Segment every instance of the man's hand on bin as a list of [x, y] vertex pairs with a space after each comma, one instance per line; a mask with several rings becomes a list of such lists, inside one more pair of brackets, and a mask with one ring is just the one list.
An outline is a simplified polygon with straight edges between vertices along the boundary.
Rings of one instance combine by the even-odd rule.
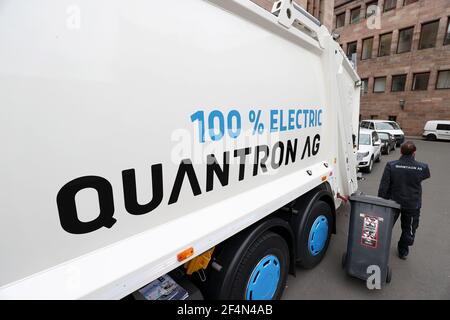
[[341, 199], [346, 205], [349, 201], [349, 196], [344, 196], [346, 195], [342, 196], [342, 195], [338, 193], [337, 196], [338, 199]]

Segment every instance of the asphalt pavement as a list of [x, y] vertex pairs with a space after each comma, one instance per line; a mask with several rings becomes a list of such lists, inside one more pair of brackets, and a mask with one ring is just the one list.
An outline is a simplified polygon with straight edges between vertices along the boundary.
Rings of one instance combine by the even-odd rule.
[[[415, 242], [406, 261], [401, 260], [397, 257], [396, 246], [401, 233], [399, 220], [394, 227], [391, 250], [390, 263], [393, 273], [391, 283], [379, 290], [368, 290], [364, 281], [348, 277], [341, 268], [341, 256], [346, 251], [350, 205], [340, 208], [337, 217], [337, 235], [333, 235], [327, 254], [321, 264], [312, 270], [305, 270], [298, 268], [296, 277], [290, 276], [282, 299], [368, 299], [372, 300], [387, 299], [450, 299], [450, 142], [433, 142], [418, 140], [414, 140], [418, 148], [416, 160], [430, 164], [432, 178], [423, 183], [423, 205], [420, 223]], [[384, 155], [380, 163], [375, 164], [372, 174], [363, 174], [365, 181], [360, 181], [359, 190], [367, 194], [377, 195], [379, 183], [386, 163], [400, 157], [400, 150], [388, 156]]]

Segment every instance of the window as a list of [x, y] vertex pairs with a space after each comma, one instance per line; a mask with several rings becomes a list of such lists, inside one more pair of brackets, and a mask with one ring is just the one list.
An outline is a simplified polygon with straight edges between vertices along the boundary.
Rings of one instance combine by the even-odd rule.
[[406, 6], [413, 3], [418, 2], [418, 0], [404, 0], [404, 6]]
[[379, 57], [391, 55], [390, 54], [392, 39], [392, 33], [388, 33], [388, 34], [381, 35], [380, 38], [379, 53], [378, 55]]
[[351, 58], [353, 54], [357, 53], [357, 42], [355, 41], [356, 42], [352, 42], [348, 44], [347, 49], [347, 55]]
[[406, 73], [405, 75], [396, 75], [392, 77], [392, 92], [400, 92], [405, 91], [407, 77]]
[[345, 26], [345, 12], [341, 14], [338, 14], [336, 17], [336, 28], [339, 28]]
[[375, 78], [374, 83], [374, 93], [381, 93], [385, 92], [386, 86], [386, 77], [378, 77], [380, 78]]
[[384, 12], [385, 12], [395, 9], [397, 4], [397, 0], [385, 0], [384, 8]]
[[402, 129], [396, 121], [392, 122], [390, 124], [394, 129], [395, 130], [402, 130]]
[[378, 6], [378, 1], [373, 1], [368, 3], [367, 2], [366, 13], [366, 18], [368, 18], [374, 15], [376, 15]]
[[376, 143], [379, 139], [377, 132], [372, 132], [372, 145], [375, 145]]
[[369, 127], [369, 122], [365, 121], [361, 122], [361, 123], [360, 127], [363, 128], [368, 129]]
[[450, 131], [450, 125], [448, 124], [438, 124], [436, 130], [446, 131]]
[[371, 38], [365, 39], [363, 40], [362, 49], [362, 54], [361, 59], [364, 60], [372, 58], [373, 42], [373, 37]]
[[437, 86], [435, 87], [438, 89], [450, 89], [450, 70], [447, 70], [443, 71], [439, 71], [438, 74]]
[[414, 77], [412, 89], [414, 91], [420, 91], [427, 90], [429, 81], [430, 74], [429, 72], [427, 73], [422, 73], [414, 74]]
[[370, 145], [371, 142], [370, 141], [371, 138], [369, 134], [360, 134], [359, 140], [359, 144], [362, 145]]
[[403, 53], [411, 51], [412, 45], [413, 35], [414, 31], [414, 27], [410, 27], [410, 28], [403, 29], [399, 31], [399, 39], [398, 44], [397, 53]]
[[361, 91], [362, 95], [368, 94], [368, 91], [369, 79], [365, 78], [367, 79], [363, 79], [361, 80], [362, 82], [362, 86]]
[[397, 120], [397, 116], [389, 116], [388, 119], [390, 121], [396, 122]]
[[450, 43], [450, 16], [449, 19], [447, 26], [447, 29], [444, 41], [444, 45], [449, 45]]
[[422, 25], [420, 41], [419, 45], [419, 49], [424, 49], [431, 48], [435, 47], [438, 31], [439, 25], [439, 21], [440, 20], [428, 23]]
[[381, 122], [376, 124], [376, 130], [382, 131], [387, 130], [396, 130], [396, 128], [394, 128], [393, 124], [389, 122]]
[[351, 12], [350, 22], [351, 24], [355, 24], [360, 22], [360, 19], [361, 7], [357, 7], [359, 8], [352, 9]]

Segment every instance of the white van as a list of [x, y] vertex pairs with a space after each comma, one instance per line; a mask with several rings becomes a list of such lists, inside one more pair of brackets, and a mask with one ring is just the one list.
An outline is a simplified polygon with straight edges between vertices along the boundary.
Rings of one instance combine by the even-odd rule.
[[403, 131], [397, 122], [393, 121], [383, 120], [363, 120], [361, 123], [361, 128], [369, 129], [370, 130], [374, 130], [378, 132], [386, 132], [394, 136], [396, 140], [397, 144], [397, 148], [401, 146], [405, 140], [405, 135]]
[[434, 120], [432, 121], [428, 121], [425, 126], [424, 130], [423, 137], [431, 141], [438, 140], [450, 140], [450, 120]]

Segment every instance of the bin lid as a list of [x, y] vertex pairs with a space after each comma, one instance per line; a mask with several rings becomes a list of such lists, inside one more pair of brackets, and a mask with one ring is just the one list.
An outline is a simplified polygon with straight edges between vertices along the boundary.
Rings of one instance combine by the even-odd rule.
[[362, 194], [355, 194], [357, 195], [353, 195], [350, 197], [350, 201], [360, 202], [365, 203], [381, 206], [388, 207], [399, 210], [401, 209], [401, 205], [396, 202], [392, 200], [388, 200], [378, 197]]

